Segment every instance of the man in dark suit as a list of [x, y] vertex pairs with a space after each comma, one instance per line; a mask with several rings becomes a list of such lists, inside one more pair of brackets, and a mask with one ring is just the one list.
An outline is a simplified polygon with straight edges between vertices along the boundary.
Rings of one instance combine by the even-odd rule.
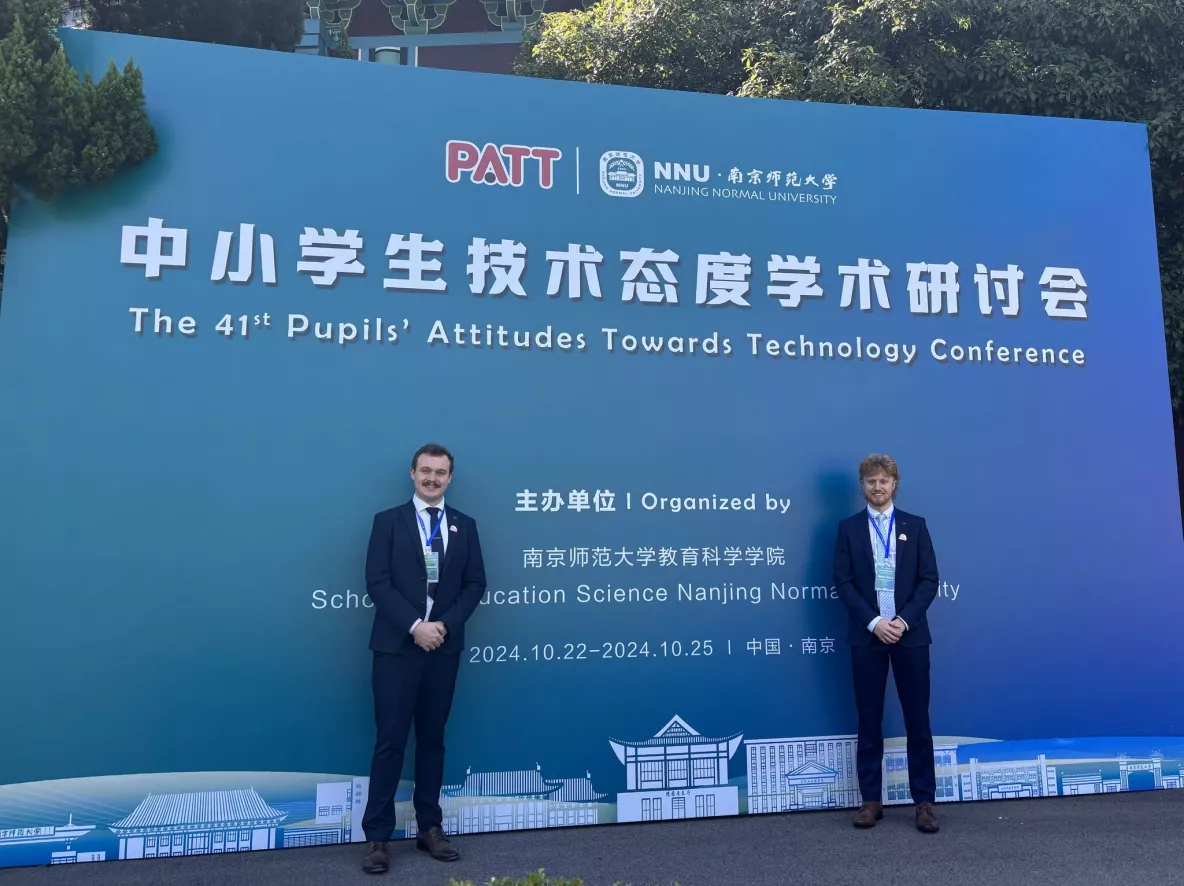
[[486, 590], [486, 579], [475, 520], [444, 503], [444, 493], [453, 476], [454, 460], [446, 448], [432, 443], [416, 451], [410, 469], [416, 492], [411, 501], [375, 515], [367, 554], [366, 577], [368, 593], [376, 608], [369, 647], [373, 652], [372, 681], [377, 736], [372, 760], [368, 799], [362, 823], [368, 845], [362, 868], [370, 874], [389, 870], [388, 844], [395, 826], [394, 799], [401, 774], [409, 730], [414, 720], [416, 741], [413, 800], [418, 828], [417, 847], [446, 862], [459, 859], [459, 853], [444, 834], [439, 799], [443, 782], [445, 726], [450, 712], [464, 639], [464, 627]]
[[926, 613], [938, 590], [938, 571], [935, 553], [925, 519], [894, 508], [900, 474], [895, 460], [886, 455], [871, 455], [860, 464], [859, 475], [867, 507], [839, 524], [834, 560], [834, 587], [849, 612], [848, 642], [851, 647], [855, 698], [858, 718], [857, 767], [862, 803], [854, 821], [856, 827], [871, 828], [882, 816], [882, 725], [887, 677], [891, 665], [906, 727], [909, 781], [917, 829], [931, 834], [939, 831], [934, 809], [936, 783], [932, 734], [929, 717], [931, 636]]

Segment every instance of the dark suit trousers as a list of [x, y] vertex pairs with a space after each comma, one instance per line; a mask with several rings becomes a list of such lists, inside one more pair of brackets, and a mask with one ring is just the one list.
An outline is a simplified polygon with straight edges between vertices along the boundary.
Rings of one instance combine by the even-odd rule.
[[905, 721], [910, 792], [914, 803], [935, 802], [936, 783], [932, 733], [929, 716], [930, 682], [929, 645], [907, 647], [897, 644], [887, 645], [874, 638], [869, 647], [852, 646], [852, 665], [858, 721], [857, 768], [861, 794], [864, 801], [880, 802], [882, 798], [883, 737], [882, 728], [888, 671], [891, 666]]
[[405, 655], [374, 652], [372, 678], [377, 736], [371, 766], [368, 800], [362, 823], [367, 841], [390, 841], [396, 823], [394, 801], [402, 771], [410, 727], [414, 720], [416, 744], [413, 800], [419, 832], [443, 824], [439, 798], [443, 783], [445, 726], [449, 717], [461, 655], [435, 651], [428, 653], [415, 647]]

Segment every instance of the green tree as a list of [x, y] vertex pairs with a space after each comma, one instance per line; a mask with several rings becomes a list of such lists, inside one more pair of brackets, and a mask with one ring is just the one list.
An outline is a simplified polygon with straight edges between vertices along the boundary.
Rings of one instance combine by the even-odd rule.
[[514, 72], [526, 76], [711, 93], [733, 93], [745, 83], [744, 53], [751, 47], [777, 39], [781, 31], [782, 5], [776, 0], [604, 0], [586, 9], [547, 15], [524, 35], [523, 47], [515, 61]]
[[527, 34], [514, 68], [519, 75], [784, 99], [950, 110], [1088, 118], [1148, 124], [1170, 377], [1178, 434], [1184, 434], [1184, 4], [1179, 0], [603, 0], [587, 9], [548, 15]]
[[156, 133], [146, 117], [141, 72], [129, 61], [122, 73], [112, 64], [98, 83], [87, 72], [82, 78], [68, 63], [65, 51], [55, 33], [64, 8], [61, 0], [0, 0], [0, 284], [2, 276], [10, 206], [19, 189], [48, 200], [67, 187], [97, 185], [152, 155], [156, 149]]
[[96, 30], [290, 52], [302, 38], [306, 6], [305, 0], [85, 0], [85, 26]]

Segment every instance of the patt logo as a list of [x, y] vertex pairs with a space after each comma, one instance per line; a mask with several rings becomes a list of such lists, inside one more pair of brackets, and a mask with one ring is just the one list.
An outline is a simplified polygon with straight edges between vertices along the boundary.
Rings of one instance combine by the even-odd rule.
[[607, 151], [600, 157], [600, 182], [602, 190], [611, 197], [635, 197], [642, 193], [644, 186], [644, 168], [642, 158], [634, 153], [626, 151]]
[[538, 186], [550, 190], [554, 181], [554, 164], [563, 157], [558, 148], [486, 144], [482, 148], [468, 141], [449, 140], [446, 147], [446, 175], [449, 182], [457, 183], [466, 172], [472, 182], [479, 184], [520, 187], [524, 185], [528, 167], [537, 167]]

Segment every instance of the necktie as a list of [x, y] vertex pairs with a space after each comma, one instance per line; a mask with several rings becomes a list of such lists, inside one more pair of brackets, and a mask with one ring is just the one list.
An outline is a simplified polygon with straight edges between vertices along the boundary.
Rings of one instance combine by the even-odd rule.
[[[877, 600], [881, 617], [889, 621], [895, 619], [894, 581], [893, 588], [877, 588]], [[876, 540], [877, 548], [875, 552], [875, 559], [877, 563], [888, 561], [884, 545], [880, 539], [886, 539], [891, 546], [891, 540], [888, 535], [888, 516], [882, 513], [876, 516], [876, 521], [879, 528], [879, 535]]]
[[[438, 563], [441, 567], [444, 556], [443, 533], [445, 527], [441, 524], [431, 543], [431, 550], [437, 553], [438, 557]], [[435, 507], [430, 507], [426, 509], [429, 519], [426, 530], [429, 536], [430, 536], [437, 523], [440, 513], [440, 509]]]

